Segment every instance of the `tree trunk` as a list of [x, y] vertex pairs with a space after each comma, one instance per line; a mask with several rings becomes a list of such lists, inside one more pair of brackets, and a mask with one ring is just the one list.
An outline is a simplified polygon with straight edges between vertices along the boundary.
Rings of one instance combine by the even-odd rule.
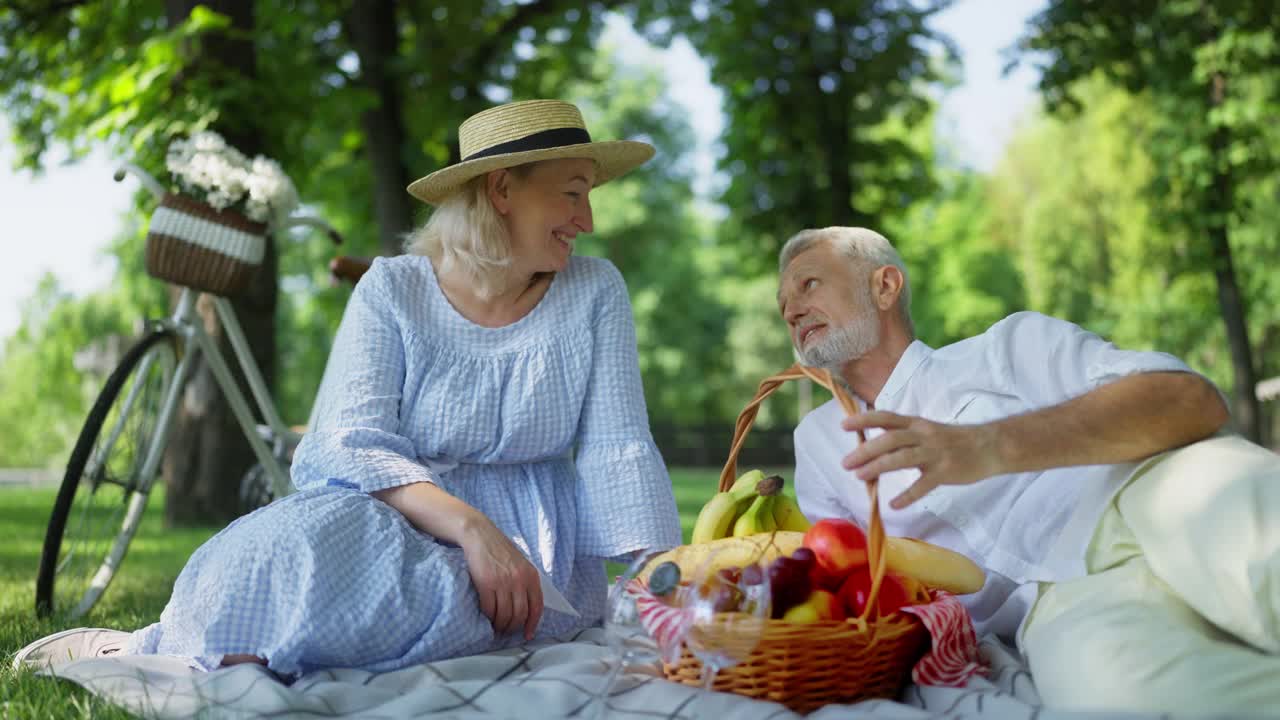
[[[1233, 189], [1232, 178], [1224, 157], [1230, 140], [1228, 128], [1220, 124], [1214, 131], [1210, 142], [1213, 161], [1213, 183], [1207, 195], [1207, 210], [1211, 220], [1208, 234], [1212, 252], [1213, 269], [1217, 285], [1219, 302], [1226, 329], [1233, 367], [1233, 417], [1237, 430], [1254, 442], [1260, 442], [1260, 406], [1255, 392], [1256, 378], [1246, 320], [1246, 307], [1237, 282], [1229, 240], [1229, 217], [1232, 211]], [[1225, 101], [1227, 78], [1223, 73], [1216, 73], [1211, 77], [1210, 103], [1215, 109]]]
[[[857, 94], [856, 86], [852, 85], [857, 77], [847, 73], [835, 92], [819, 97], [815, 108], [820, 134], [819, 145], [825, 147], [825, 160], [830, 180], [831, 216], [823, 221], [828, 225], [849, 226], [871, 225], [870, 219], [853, 205], [858, 182], [854, 163], [858, 150], [854, 135], [857, 131], [850, 117], [850, 109]], [[824, 71], [839, 71], [840, 55], [818, 59], [815, 54], [811, 83], [817, 88]], [[837, 32], [843, 43], [851, 43], [852, 32], [844, 23], [837, 21]]]
[[[240, 477], [257, 461], [203, 357], [199, 358], [183, 395], [163, 465], [166, 494], [165, 520], [168, 525], [223, 525], [239, 515], [238, 490]], [[252, 38], [254, 23], [252, 0], [167, 0], [166, 11], [171, 26], [181, 23], [198, 3], [230, 18], [234, 35], [212, 32], [201, 37], [180, 77], [233, 74], [242, 78], [256, 77], [256, 56]], [[277, 293], [277, 260], [274, 242], [269, 242], [265, 259], [244, 295], [231, 300], [255, 359], [269, 387], [274, 385], [275, 354], [274, 322]], [[251, 157], [263, 150], [262, 130], [255, 123], [254, 98], [236, 97], [228, 100], [217, 129], [230, 143]], [[201, 319], [222, 352], [252, 407], [254, 402], [207, 296], [198, 305]]]
[[392, 67], [400, 47], [395, 0], [374, 0], [353, 7], [343, 20], [359, 59], [361, 84], [373, 92], [379, 101], [373, 107], [363, 112], [361, 118], [374, 184], [375, 213], [379, 231], [379, 250], [382, 255], [395, 255], [401, 253], [402, 235], [411, 228], [414, 210], [410, 197], [405, 189], [411, 179], [405, 165], [403, 149], [407, 146], [408, 140], [403, 119], [400, 86]]

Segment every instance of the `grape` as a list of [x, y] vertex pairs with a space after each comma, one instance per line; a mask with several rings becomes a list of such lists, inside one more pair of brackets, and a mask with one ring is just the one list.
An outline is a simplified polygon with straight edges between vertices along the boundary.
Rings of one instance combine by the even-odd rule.
[[743, 594], [737, 587], [730, 585], [720, 585], [712, 594], [712, 602], [713, 612], [724, 612], [738, 609], [739, 605], [743, 598]]
[[802, 563], [785, 556], [776, 559], [767, 569], [772, 597], [772, 607], [773, 617], [779, 618], [791, 607], [804, 601], [809, 593], [808, 568]]
[[800, 547], [791, 554], [791, 558], [804, 564], [807, 566], [812, 566], [816, 559], [814, 552], [810, 548], [804, 547]]
[[764, 572], [758, 564], [753, 564], [742, 569], [741, 574], [741, 581], [743, 585], [752, 586], [761, 584], [764, 580]]
[[652, 594], [659, 597], [664, 596], [673, 591], [680, 584], [680, 567], [674, 562], [668, 561], [657, 566], [649, 577], [649, 589]]
[[738, 583], [741, 577], [741, 568], [734, 566], [719, 569], [717, 576], [728, 584], [734, 584]]

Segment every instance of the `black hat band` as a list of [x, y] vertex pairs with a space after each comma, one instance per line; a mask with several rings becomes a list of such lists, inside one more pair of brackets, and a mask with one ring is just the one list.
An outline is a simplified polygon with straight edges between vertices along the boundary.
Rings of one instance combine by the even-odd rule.
[[589, 134], [584, 128], [554, 128], [535, 133], [518, 139], [498, 144], [464, 157], [463, 162], [499, 155], [536, 150], [542, 150], [591, 142]]

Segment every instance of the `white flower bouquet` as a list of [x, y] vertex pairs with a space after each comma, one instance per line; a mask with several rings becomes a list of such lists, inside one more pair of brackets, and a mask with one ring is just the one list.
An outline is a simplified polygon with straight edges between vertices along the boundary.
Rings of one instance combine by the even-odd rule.
[[269, 224], [290, 214], [298, 206], [298, 195], [292, 182], [275, 161], [260, 155], [251, 160], [229, 144], [218, 133], [205, 130], [184, 139], [175, 139], [169, 145], [166, 161], [168, 171], [183, 193], [220, 211], [231, 210], [239, 212], [252, 221]]
[[182, 286], [230, 297], [243, 291], [266, 256], [268, 247], [267, 236], [272, 225], [288, 216], [298, 206], [298, 195], [292, 182], [276, 162], [260, 155], [250, 160], [213, 131], [203, 131], [184, 139], [172, 140], [165, 163], [177, 192], [167, 192], [152, 216], [146, 243], [146, 269], [152, 276]]

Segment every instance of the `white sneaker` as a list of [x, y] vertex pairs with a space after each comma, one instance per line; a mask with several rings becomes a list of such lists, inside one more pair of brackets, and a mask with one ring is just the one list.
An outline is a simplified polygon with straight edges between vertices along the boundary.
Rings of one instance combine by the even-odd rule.
[[13, 666], [17, 671], [25, 667], [39, 669], [68, 662], [76, 659], [109, 656], [121, 652], [127, 643], [131, 633], [111, 629], [93, 628], [76, 628], [49, 635], [30, 644], [20, 650], [14, 657]]

